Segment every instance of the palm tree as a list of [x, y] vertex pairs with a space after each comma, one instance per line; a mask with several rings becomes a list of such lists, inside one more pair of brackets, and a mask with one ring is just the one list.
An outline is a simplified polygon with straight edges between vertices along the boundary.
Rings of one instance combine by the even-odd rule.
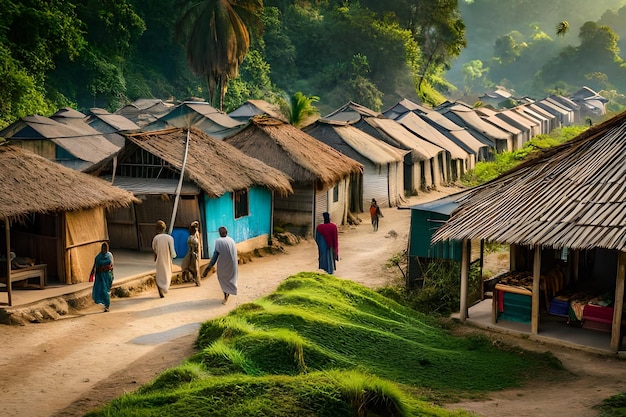
[[568, 32], [569, 28], [569, 23], [566, 21], [562, 21], [558, 23], [556, 27], [556, 32], [557, 36], [559, 36], [563, 37]]
[[300, 92], [296, 92], [290, 99], [289, 104], [285, 101], [281, 106], [282, 111], [288, 119], [290, 124], [296, 127], [300, 127], [312, 117], [319, 115], [319, 111], [312, 103], [319, 101], [319, 97], [315, 96], [307, 96]]
[[222, 109], [224, 96], [228, 82], [238, 76], [238, 68], [248, 52], [250, 45], [250, 35], [249, 28], [261, 31], [262, 27], [260, 15], [263, 9], [263, 0], [179, 0], [178, 4], [181, 14], [176, 24], [176, 37], [185, 44], [188, 63], [192, 71], [206, 80], [208, 87], [209, 101], [213, 105], [219, 93], [219, 109]]

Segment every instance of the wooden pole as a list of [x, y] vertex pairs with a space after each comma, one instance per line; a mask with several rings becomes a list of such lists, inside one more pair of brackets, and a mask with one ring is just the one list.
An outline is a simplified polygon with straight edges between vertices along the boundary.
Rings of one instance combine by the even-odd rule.
[[6, 249], [7, 269], [6, 273], [7, 279], [7, 283], [8, 305], [12, 307], [12, 296], [11, 273], [11, 262], [10, 255], [11, 251], [10, 232], [10, 223], [8, 218], [5, 218], [5, 229]]
[[470, 247], [471, 241], [465, 238], [462, 243], [462, 251], [461, 274], [460, 303], [460, 320], [465, 322], [468, 317], [467, 300], [468, 287], [469, 265], [470, 250], [467, 248]]
[[622, 316], [626, 269], [626, 252], [620, 252], [618, 258], [618, 263], [615, 294], [613, 319], [612, 322], [612, 330], [610, 348], [616, 353], [619, 351], [621, 339], [621, 332]]
[[535, 245], [534, 261], [533, 266], [533, 279], [532, 296], [531, 319], [531, 334], [537, 335], [538, 331], [539, 323], [539, 311], [540, 289], [541, 258], [541, 246]]

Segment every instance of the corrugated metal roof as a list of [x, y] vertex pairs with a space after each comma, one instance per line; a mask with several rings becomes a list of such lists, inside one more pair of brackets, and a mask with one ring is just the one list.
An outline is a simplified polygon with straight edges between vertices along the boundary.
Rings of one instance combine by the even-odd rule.
[[[123, 177], [116, 176], [112, 185], [131, 192], [136, 195], [175, 194], [178, 186], [179, 179], [161, 179], [145, 178]], [[195, 195], [200, 194], [201, 190], [196, 184], [184, 180], [180, 191], [182, 195]], [[103, 176], [101, 178], [111, 183], [112, 176]]]
[[602, 248], [626, 251], [626, 112], [588, 130], [565, 144], [543, 151], [539, 156], [524, 163], [472, 192], [433, 237], [433, 242], [449, 239], [484, 239], [502, 243], [561, 248], [583, 249]]

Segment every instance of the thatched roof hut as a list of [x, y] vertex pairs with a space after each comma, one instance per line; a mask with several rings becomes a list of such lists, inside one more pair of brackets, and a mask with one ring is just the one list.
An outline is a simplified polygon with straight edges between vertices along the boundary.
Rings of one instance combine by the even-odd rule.
[[[45, 158], [12, 145], [0, 145], [0, 180], [2, 196], [0, 200], [0, 219], [4, 220], [4, 239], [0, 244], [6, 252], [5, 259], [9, 259], [10, 252], [14, 250], [18, 255], [32, 257], [45, 271], [46, 281], [52, 276], [62, 283], [69, 284], [86, 281], [95, 255], [99, 250], [101, 242], [109, 240], [104, 209], [130, 206], [134, 202], [140, 202], [130, 193], [113, 186], [100, 179], [62, 166]], [[9, 304], [12, 305], [11, 284], [11, 272], [10, 263], [4, 262], [5, 267], [0, 267], [0, 276], [7, 287]]]
[[21, 149], [15, 146], [3, 145], [0, 148], [0, 182], [3, 196], [0, 200], [0, 219], [18, 220], [24, 216], [36, 213], [52, 213], [82, 210], [97, 207], [111, 208], [126, 206], [137, 200], [132, 194], [113, 186], [100, 179], [62, 166], [38, 155]]
[[361, 174], [363, 168], [360, 163], [344, 155], [335, 149], [323, 143], [297, 128], [287, 123], [271, 117], [256, 117], [251, 120], [250, 125], [237, 134], [224, 140], [249, 155], [287, 174], [297, 183], [315, 183], [318, 189], [323, 189], [333, 186], [342, 179], [352, 174]]
[[511, 244], [548, 246], [557, 248], [588, 249], [596, 247], [626, 251], [626, 116], [626, 112], [608, 121], [591, 128], [571, 141], [545, 151], [469, 194], [465, 202], [453, 213], [449, 221], [438, 230], [433, 239], [437, 240], [454, 239], [482, 239]]
[[282, 199], [275, 199], [275, 219], [278, 225], [297, 225], [295, 229], [291, 229], [294, 233], [308, 235], [314, 233], [314, 226], [322, 220], [322, 212], [329, 212], [333, 221], [343, 225], [347, 220], [349, 210], [355, 198], [360, 199], [362, 194], [363, 165], [288, 123], [269, 117], [260, 116], [251, 119], [249, 125], [237, 134], [225, 141], [251, 156], [291, 176], [295, 195]]
[[[189, 147], [184, 176], [195, 183], [211, 197], [218, 197], [229, 191], [248, 188], [252, 186], [260, 186], [265, 187], [281, 195], [287, 195], [293, 192], [290, 182], [290, 178], [284, 173], [265, 164], [259, 160], [246, 155], [234, 147], [222, 141], [213, 138], [199, 130], [193, 128], [189, 130], [175, 128], [164, 130], [131, 134], [127, 136], [131, 143], [164, 160], [174, 169], [180, 172], [182, 170], [183, 158], [187, 136], [189, 131]], [[132, 147], [127, 146], [123, 152], [132, 152]]]
[[[574, 289], [586, 288], [592, 291], [614, 293], [613, 299], [607, 300], [612, 305], [610, 315], [611, 349], [617, 351], [621, 343], [621, 331], [626, 262], [626, 112], [589, 129], [577, 137], [559, 146], [548, 149], [490, 182], [468, 193], [451, 215], [450, 219], [434, 234], [432, 242], [440, 242], [448, 239], [467, 242], [479, 239], [511, 245], [511, 271], [533, 271], [525, 276], [533, 278], [528, 291], [531, 296], [531, 333], [537, 334], [539, 325], [540, 293], [544, 293], [548, 299], [555, 296], [547, 277], [552, 275], [554, 265], [565, 272]], [[467, 278], [469, 274], [469, 247], [464, 243], [461, 280], [461, 320], [467, 319]], [[564, 261], [561, 257], [555, 262], [555, 249], [567, 254]], [[510, 290], [496, 285], [495, 289], [503, 293]]]

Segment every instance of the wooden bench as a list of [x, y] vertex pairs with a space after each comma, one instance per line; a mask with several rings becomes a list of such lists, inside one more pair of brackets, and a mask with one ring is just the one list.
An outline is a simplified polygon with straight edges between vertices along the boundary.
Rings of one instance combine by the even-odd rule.
[[[47, 280], [47, 264], [39, 264], [34, 266], [11, 270], [11, 283], [19, 281], [27, 280], [33, 278], [39, 279], [39, 288], [43, 290]], [[7, 281], [6, 276], [0, 277], [0, 282], [6, 283]]]

